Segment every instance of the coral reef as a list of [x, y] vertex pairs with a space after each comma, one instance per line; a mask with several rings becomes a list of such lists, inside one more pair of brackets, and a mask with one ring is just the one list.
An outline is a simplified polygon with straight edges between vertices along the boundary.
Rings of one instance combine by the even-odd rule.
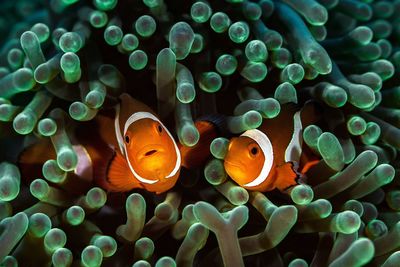
[[[0, 3], [0, 266], [270, 266], [314, 266], [400, 266], [400, 181], [398, 176], [400, 140], [400, 18], [400, 0], [221, 0], [199, 1], [145, 0], [5, 0]], [[194, 123], [200, 118], [220, 113], [225, 116], [226, 128], [213, 139], [207, 161], [192, 169], [182, 168], [177, 185], [166, 193], [156, 194], [139, 189], [128, 192], [108, 192], [83, 175], [77, 175], [76, 129], [89, 129], [98, 114], [115, 106], [117, 97], [124, 92], [152, 107], [183, 146], [192, 147], [199, 143], [200, 134]], [[266, 192], [250, 191], [237, 185], [226, 173], [223, 162], [230, 138], [277, 117], [285, 103], [301, 107], [311, 100], [318, 104], [322, 119], [302, 130], [304, 144], [321, 160], [306, 173], [307, 181], [285, 192], [274, 191]], [[22, 152], [37, 141], [45, 140], [49, 145], [32, 157], [36, 160], [49, 156], [34, 172], [18, 164]], [[282, 129], [291, 122], [282, 121]]]

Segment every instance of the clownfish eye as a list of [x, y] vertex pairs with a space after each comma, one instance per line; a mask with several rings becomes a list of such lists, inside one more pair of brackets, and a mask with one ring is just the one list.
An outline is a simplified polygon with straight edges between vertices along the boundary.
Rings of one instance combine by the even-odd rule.
[[161, 125], [158, 125], [157, 128], [158, 132], [161, 133], [162, 133], [163, 130]]
[[125, 141], [128, 145], [130, 141], [130, 138], [127, 134], [125, 137]]
[[252, 149], [251, 147], [250, 153], [254, 156], [256, 156], [258, 153], [258, 148], [257, 147], [253, 147]]

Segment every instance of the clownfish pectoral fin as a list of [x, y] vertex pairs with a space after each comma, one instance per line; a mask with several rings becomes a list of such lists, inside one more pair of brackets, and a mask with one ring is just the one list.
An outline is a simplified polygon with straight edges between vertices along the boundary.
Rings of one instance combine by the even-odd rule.
[[214, 125], [207, 121], [196, 121], [195, 124], [200, 136], [199, 140], [197, 144], [191, 147], [185, 146], [179, 143], [179, 149], [181, 153], [182, 159], [182, 164], [185, 168], [190, 169], [197, 168], [203, 165], [210, 156], [210, 150], [209, 148], [212, 141], [214, 139], [217, 137], [217, 131]]
[[300, 175], [295, 169], [294, 163], [290, 162], [288, 162], [281, 165], [277, 166], [275, 170], [276, 172], [276, 176], [275, 187], [281, 191], [285, 191], [294, 186], [299, 184]]
[[143, 188], [139, 181], [134, 177], [129, 168], [128, 164], [126, 160], [120, 153], [116, 153], [109, 166], [109, 167], [106, 179], [106, 183], [101, 185], [108, 190], [114, 192], [122, 192], [131, 190], [135, 188]]

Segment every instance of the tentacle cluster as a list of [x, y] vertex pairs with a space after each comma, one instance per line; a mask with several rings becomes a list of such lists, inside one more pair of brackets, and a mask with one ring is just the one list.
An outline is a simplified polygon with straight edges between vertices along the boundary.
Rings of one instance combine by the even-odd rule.
[[[132, 0], [15, 0], [1, 2], [0, 21], [0, 266], [7, 266], [219, 266], [398, 266], [400, 259], [400, 181], [398, 176], [400, 140], [400, 19], [400, 0], [244, 0], [206, 1]], [[228, 134], [222, 133], [210, 144], [211, 157], [204, 166], [194, 170], [183, 169], [176, 187], [161, 196], [138, 190], [127, 193], [108, 193], [94, 185], [90, 179], [74, 175], [78, 162], [74, 129], [82, 129], [103, 110], [113, 106], [117, 97], [124, 91], [154, 108], [182, 145], [192, 147], [199, 142], [200, 134], [194, 123], [197, 118], [217, 113], [225, 115]], [[230, 137], [260, 126], [263, 121], [275, 118], [284, 104], [295, 103], [300, 107], [310, 100], [317, 101], [321, 107], [322, 120], [305, 128], [303, 134], [304, 143], [322, 160], [307, 173], [307, 183], [296, 186], [289, 193], [249, 191], [235, 184], [225, 172], [223, 163]], [[41, 167], [41, 177], [24, 177], [17, 163], [23, 148], [39, 140], [48, 140], [50, 156]]]

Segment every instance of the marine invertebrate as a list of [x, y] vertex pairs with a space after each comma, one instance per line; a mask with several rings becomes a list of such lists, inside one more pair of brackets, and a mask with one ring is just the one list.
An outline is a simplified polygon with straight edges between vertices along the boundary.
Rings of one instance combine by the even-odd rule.
[[[201, 266], [205, 265], [250, 266], [395, 266], [399, 260], [400, 234], [398, 162], [397, 152], [400, 147], [398, 70], [399, 66], [398, 35], [400, 2], [381, 0], [268, 0], [184, 1], [150, 0], [65, 0], [35, 1], [17, 0], [1, 2], [0, 38], [0, 160], [0, 261], [3, 266], [68, 266], [72, 265], [95, 266]], [[196, 145], [210, 143], [210, 155], [198, 155], [206, 161], [193, 169], [183, 168], [175, 187], [161, 195], [138, 189], [125, 193], [112, 193], [98, 187], [76, 167], [80, 159], [76, 130], [85, 131], [100, 114], [114, 107], [121, 93], [127, 93], [154, 108], [182, 146], [197, 151]], [[257, 128], [264, 122], [278, 118], [282, 107], [293, 104], [303, 107], [308, 100], [317, 101], [322, 119], [311, 123], [302, 132], [304, 145], [322, 160], [305, 172], [308, 180], [285, 193], [249, 191], [235, 183], [226, 173], [223, 161], [227, 152], [230, 138]], [[21, 164], [20, 156], [26, 147], [44, 139], [48, 144], [31, 156], [32, 164]], [[198, 121], [209, 122], [204, 130]], [[44, 154], [49, 150], [55, 153], [49, 158]]]

